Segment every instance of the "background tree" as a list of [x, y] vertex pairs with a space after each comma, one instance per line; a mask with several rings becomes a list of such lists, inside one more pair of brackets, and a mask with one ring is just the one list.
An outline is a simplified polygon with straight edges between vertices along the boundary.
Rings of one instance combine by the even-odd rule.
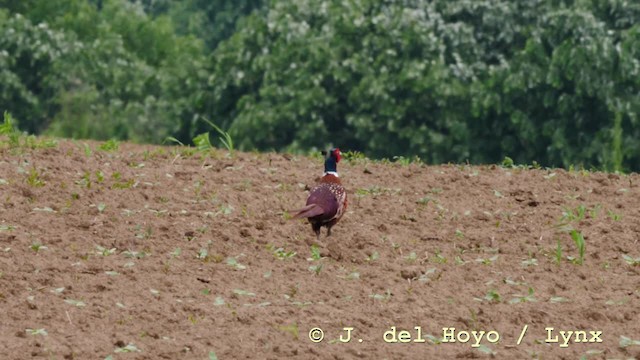
[[270, 149], [300, 151], [332, 144], [364, 152], [371, 157], [418, 156], [431, 163], [451, 162], [496, 163], [508, 155], [521, 164], [536, 161], [546, 166], [584, 165], [613, 170], [640, 170], [639, 122], [640, 96], [640, 3], [623, 0], [385, 0], [243, 0], [239, 1], [169, 0], [0, 0], [0, 111], [9, 110], [25, 131], [71, 137], [116, 138], [145, 142], [162, 142], [169, 134], [188, 144], [196, 134], [211, 130], [204, 117], [229, 130], [241, 149]]

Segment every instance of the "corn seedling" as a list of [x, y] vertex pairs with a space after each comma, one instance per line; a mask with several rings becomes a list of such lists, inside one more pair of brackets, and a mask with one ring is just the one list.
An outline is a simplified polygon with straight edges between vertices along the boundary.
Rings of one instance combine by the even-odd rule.
[[610, 218], [614, 221], [618, 221], [621, 220], [621, 216], [618, 214], [617, 214], [610, 210], [608, 210], [607, 213], [609, 217]]
[[534, 295], [534, 291], [532, 287], [528, 287], [528, 294], [526, 295], [514, 295], [515, 297], [510, 300], [509, 299], [509, 304], [523, 303], [526, 302], [533, 302], [537, 301], [537, 300]]
[[137, 348], [134, 344], [131, 343], [123, 347], [119, 347], [114, 350], [114, 353], [129, 353], [140, 352], [141, 350]]
[[316, 245], [311, 245], [311, 257], [306, 260], [311, 261], [316, 261], [321, 259], [322, 258], [321, 256], [319, 247]]
[[239, 263], [236, 258], [232, 257], [228, 257], [226, 261], [227, 265], [231, 266], [232, 267], [237, 270], [242, 270], [246, 269], [246, 266], [242, 264]]
[[405, 257], [405, 259], [408, 263], [412, 263], [416, 262], [417, 258], [417, 256], [416, 252], [412, 251]]
[[40, 177], [41, 175], [34, 167], [30, 170], [28, 178], [27, 176], [27, 182], [30, 186], [35, 187], [41, 187], [45, 185], [45, 183]]
[[439, 273], [435, 278], [431, 279], [430, 277], [431, 275], [436, 273], [437, 269], [435, 268], [431, 268], [427, 270], [422, 274], [420, 276], [418, 279], [418, 281], [422, 282], [426, 282], [431, 280], [435, 280], [439, 279], [440, 275]]
[[[207, 119], [203, 118], [201, 118], [216, 130], [220, 136], [219, 139], [224, 146], [231, 155], [233, 154], [234, 149], [234, 145], [233, 140], [229, 133], [223, 130], [212, 122]], [[208, 137], [208, 132], [207, 134], [207, 139]]]
[[[181, 142], [181, 141], [176, 138], [172, 136], [167, 136], [163, 142], [163, 144], [169, 142], [171, 142], [177, 144], [181, 146], [185, 146], [185, 144]], [[145, 158], [148, 157], [148, 153], [146, 153], [145, 156]]]
[[433, 261], [436, 263], [442, 264], [446, 264], [448, 260], [447, 259], [447, 258], [443, 256], [440, 252], [441, 251], [436, 251]]
[[526, 268], [526, 267], [533, 266], [537, 266], [538, 264], [538, 263], [537, 259], [533, 258], [529, 258], [531, 259], [523, 260], [521, 264], [521, 265]]
[[374, 251], [374, 252], [367, 256], [366, 261], [368, 262], [372, 262], [378, 259], [379, 259], [380, 256], [378, 252], [376, 251]]
[[585, 248], [585, 244], [584, 237], [582, 233], [574, 229], [570, 231], [570, 235], [576, 245], [578, 249], [579, 255], [578, 259], [572, 259], [573, 262], [579, 264], [583, 264], [584, 258]]
[[96, 207], [99, 212], [99, 213], [103, 213], [106, 208], [106, 205], [103, 203], [99, 203]]
[[210, 141], [209, 134], [210, 133], [206, 132], [196, 136], [192, 139], [198, 151], [203, 152], [208, 151], [213, 148], [213, 147]]
[[635, 266], [640, 266], [640, 257], [636, 258], [634, 258], [628, 255], [624, 254], [622, 256], [625, 261], [628, 265]]
[[309, 266], [309, 271], [310, 271], [316, 274], [314, 275], [319, 275], [323, 267], [323, 265], [321, 264], [316, 264], [318, 265], [313, 265]]
[[97, 245], [96, 248], [96, 253], [99, 255], [104, 257], [115, 254], [115, 252], [118, 250], [115, 248], [107, 249], [107, 248]]
[[15, 227], [11, 225], [0, 225], [0, 231], [10, 231], [15, 229]]
[[640, 340], [635, 340], [621, 335], [620, 338], [619, 345], [621, 348], [625, 348], [631, 346], [640, 346]]
[[26, 333], [32, 336], [40, 335], [41, 336], [46, 336], [48, 335], [47, 331], [43, 328], [39, 328], [41, 329], [25, 329]]
[[87, 305], [83, 301], [71, 299], [65, 299], [64, 302], [73, 306], [78, 307], [84, 307]]
[[36, 253], [39, 253], [40, 250], [48, 249], [46, 248], [48, 247], [38, 242], [35, 242], [30, 245], [30, 249]]
[[0, 135], [4, 135], [7, 136], [7, 141], [10, 147], [13, 148], [18, 147], [20, 142], [20, 132], [14, 128], [13, 123], [13, 118], [9, 112], [5, 111], [4, 116], [3, 122], [0, 126]]
[[122, 252], [123, 255], [128, 258], [134, 258], [141, 259], [145, 257], [146, 257], [147, 253], [144, 251], [139, 251], [127, 250]]
[[374, 299], [375, 300], [386, 302], [390, 300], [392, 295], [389, 289], [383, 294], [370, 294], [369, 297]]
[[[357, 162], [367, 160], [366, 156], [362, 153], [358, 151], [347, 151], [341, 153], [342, 158], [347, 161], [357, 163]], [[314, 155], [319, 154], [316, 150], [315, 152], [313, 152]]]
[[500, 303], [502, 300], [500, 294], [495, 290], [491, 290], [487, 292], [487, 294], [480, 300], [484, 300], [488, 302], [493, 302]]
[[498, 258], [498, 255], [494, 255], [493, 257], [487, 258], [480, 258], [476, 259], [476, 261], [485, 265], [490, 265], [494, 263]]
[[118, 150], [119, 148], [119, 142], [115, 139], [111, 139], [99, 145], [99, 149], [108, 152], [114, 152]]
[[275, 257], [281, 260], [287, 259], [291, 258], [297, 254], [295, 251], [287, 251], [283, 248], [282, 247], [274, 249], [272, 248], [275, 248], [271, 245], [267, 247], [272, 251], [272, 252]]
[[557, 241], [557, 245], [555, 253], [555, 260], [558, 265], [561, 263], [562, 257], [562, 249], [561, 244], [559, 238]]

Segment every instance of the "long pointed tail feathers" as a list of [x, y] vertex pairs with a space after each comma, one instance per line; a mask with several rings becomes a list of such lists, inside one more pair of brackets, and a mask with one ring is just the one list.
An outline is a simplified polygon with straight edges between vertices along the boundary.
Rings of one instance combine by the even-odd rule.
[[296, 212], [295, 213], [292, 217], [292, 219], [303, 218], [308, 218], [316, 216], [321, 215], [325, 212], [324, 211], [319, 205], [315, 204], [311, 204], [309, 205], [308, 205], [303, 208], [296, 210], [290, 212], [292, 213]]

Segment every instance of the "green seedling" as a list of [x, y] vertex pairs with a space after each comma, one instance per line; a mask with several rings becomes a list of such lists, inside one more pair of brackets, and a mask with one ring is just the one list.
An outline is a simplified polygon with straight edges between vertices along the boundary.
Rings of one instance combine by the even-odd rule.
[[509, 303], [510, 304], [522, 303], [527, 302], [533, 302], [537, 301], [537, 300], [534, 295], [534, 291], [532, 287], [528, 287], [528, 294], [523, 296], [524, 295], [514, 295], [515, 297], [510, 300]]
[[562, 257], [562, 249], [560, 240], [558, 238], [557, 243], [557, 245], [555, 253], [555, 260], [558, 265], [561, 263]]
[[522, 266], [526, 268], [526, 267], [533, 266], [537, 266], [538, 264], [538, 263], [537, 259], [533, 258], [529, 258], [531, 259], [523, 260], [521, 263]]
[[[341, 154], [343, 159], [349, 162], [356, 162], [360, 161], [367, 160], [366, 156], [362, 153], [358, 151], [348, 151], [346, 152], [342, 152]], [[312, 154], [318, 154], [318, 152], [317, 151]]]
[[114, 353], [126, 353], [141, 352], [141, 350], [137, 348], [134, 344], [130, 343], [129, 344], [123, 347], [119, 347], [114, 350]]
[[584, 237], [582, 233], [574, 229], [570, 231], [570, 235], [577, 247], [579, 252], [579, 259], [573, 261], [578, 264], [583, 264], [584, 261], [585, 245]]
[[153, 232], [153, 230], [151, 226], [147, 226], [144, 230], [142, 230], [142, 226], [138, 224], [135, 228], [136, 234], [135, 232], [135, 237], [141, 239], [147, 239], [151, 237]]
[[179, 257], [180, 256], [182, 252], [181, 248], [177, 247], [174, 251], [170, 253], [171, 256], [175, 258], [175, 257]]
[[499, 256], [497, 255], [492, 256], [494, 257], [488, 258], [480, 258], [476, 259], [476, 262], [479, 262], [485, 265], [490, 265], [494, 263], [498, 258]]
[[237, 270], [245, 270], [246, 268], [246, 266], [242, 264], [240, 264], [236, 258], [232, 257], [228, 257], [226, 261], [227, 265], [228, 265], [236, 269]]
[[500, 303], [502, 300], [500, 294], [495, 290], [489, 290], [483, 299], [484, 300], [489, 302], [493, 302]]
[[3, 122], [0, 126], [0, 135], [3, 135], [7, 136], [9, 146], [12, 148], [18, 147], [20, 143], [20, 132], [14, 128], [13, 123], [13, 118], [9, 112], [5, 111], [4, 116]]
[[96, 206], [99, 213], [103, 213], [106, 208], [106, 205], [104, 203], [100, 203]]
[[316, 261], [321, 259], [322, 258], [320, 252], [320, 250], [318, 246], [314, 244], [315, 245], [311, 245], [311, 257], [306, 260], [312, 261]]
[[126, 181], [120, 181], [113, 184], [112, 183], [111, 189], [129, 189], [135, 186], [136, 184], [135, 180], [134, 179], [130, 179]]
[[45, 182], [40, 178], [41, 174], [39, 174], [35, 167], [34, 167], [30, 170], [28, 178], [27, 176], [27, 182], [30, 186], [35, 187], [41, 187], [45, 185]]
[[[418, 277], [418, 281], [422, 282], [426, 282], [432, 280], [430, 277], [432, 275], [436, 273], [438, 269], [434, 268], [430, 268], [423, 273], [425, 274], [421, 274], [419, 278]], [[439, 274], [438, 276], [433, 279], [436, 280], [441, 276]]]
[[120, 145], [118, 141], [115, 139], [111, 139], [99, 145], [99, 149], [105, 151], [110, 152], [114, 152], [118, 150]]
[[86, 143], [83, 143], [83, 147], [84, 153], [86, 157], [90, 157], [92, 155], [92, 151], [90, 146]]
[[625, 261], [628, 264], [632, 266], [640, 266], [640, 257], [636, 258], [634, 258], [625, 254], [622, 255], [622, 256]]
[[[231, 136], [228, 132], [224, 131], [219, 127], [212, 122], [207, 119], [203, 118], [201, 118], [216, 130], [220, 136], [219, 139], [224, 146], [230, 154], [233, 154], [234, 149], [234, 145], [233, 140]], [[207, 134], [207, 139], [208, 137], [208, 132]]]
[[501, 164], [503, 168], [504, 167], [507, 168], [511, 168], [515, 167], [513, 159], [507, 156], [505, 156]]
[[375, 250], [372, 254], [367, 257], [366, 261], [368, 262], [372, 262], [378, 260], [380, 256], [378, 252], [376, 251]]
[[620, 336], [619, 346], [622, 348], [626, 348], [630, 346], [640, 346], [640, 340], [635, 340], [628, 337], [622, 336]]
[[417, 260], [417, 256], [416, 252], [412, 251], [405, 257], [405, 260], [409, 263], [413, 263]]
[[390, 300], [392, 295], [389, 289], [383, 294], [370, 294], [369, 297], [374, 299], [375, 300], [383, 301], [386, 302]]
[[447, 258], [442, 255], [441, 255], [440, 251], [436, 251], [433, 261], [436, 263], [442, 264], [446, 264], [448, 260], [447, 259]]
[[107, 248], [97, 245], [96, 246], [96, 253], [101, 256], [106, 257], [115, 254], [117, 250], [116, 248], [107, 249]]
[[610, 218], [614, 221], [619, 221], [621, 220], [621, 216], [618, 214], [617, 214], [610, 210], [608, 210], [607, 213], [609, 217]]
[[[181, 146], [185, 146], [186, 145], [176, 138], [172, 136], [167, 136], [163, 142], [163, 144], [169, 142], [171, 142], [177, 144]], [[145, 156], [145, 161], [148, 157], [148, 153], [146, 153]]]
[[39, 328], [41, 329], [27, 329], [25, 330], [27, 334], [34, 336], [38, 335], [43, 336], [47, 336], [48, 334], [48, 332], [43, 328]]
[[[197, 256], [197, 258], [206, 262], [209, 260], [208, 249], [204, 248], [202, 248], [198, 251]], [[235, 259], [234, 260], [235, 262]]]
[[393, 158], [394, 162], [404, 166], [407, 166], [411, 164], [411, 159], [403, 156], [394, 156]]
[[71, 299], [64, 299], [65, 303], [72, 305], [76, 307], [84, 307], [87, 305], [83, 301]]
[[246, 291], [248, 290], [239, 289], [235, 289], [234, 288], [233, 293], [240, 296], [248, 296], [252, 297], [257, 295], [256, 294], [252, 292]]
[[128, 258], [132, 258], [141, 259], [147, 256], [147, 253], [144, 251], [139, 251], [127, 250], [122, 252], [123, 255]]
[[318, 265], [313, 265], [309, 266], [309, 271], [310, 271], [316, 274], [314, 275], [319, 275], [323, 267], [323, 265], [321, 264], [316, 264]]
[[47, 249], [47, 246], [45, 246], [42, 244], [38, 242], [35, 242], [30, 245], [30, 249], [37, 253], [41, 250]]
[[224, 215], [228, 215], [232, 213], [234, 209], [230, 204], [223, 204], [221, 205], [220, 206], [219, 211], [215, 214], [216, 216], [221, 214]]
[[430, 202], [435, 201], [429, 196], [424, 196], [416, 201], [417, 204], [425, 206], [429, 204]]
[[394, 195], [400, 193], [401, 189], [382, 188], [382, 187], [376, 185], [366, 188], [362, 188], [356, 189], [356, 193], [355, 193], [357, 197], [362, 197], [367, 195], [371, 195], [375, 197], [381, 195]]
[[272, 251], [275, 257], [281, 260], [287, 259], [291, 258], [297, 254], [295, 251], [287, 251], [283, 248], [278, 248]]
[[209, 132], [205, 132], [194, 137], [192, 140], [195, 145], [197, 150], [201, 152], [209, 151], [209, 150], [213, 148], [212, 144], [211, 144], [209, 136]]

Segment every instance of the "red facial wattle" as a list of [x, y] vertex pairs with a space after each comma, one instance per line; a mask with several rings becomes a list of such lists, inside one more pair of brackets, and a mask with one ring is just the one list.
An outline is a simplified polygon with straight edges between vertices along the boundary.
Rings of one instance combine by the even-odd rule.
[[333, 152], [334, 158], [336, 159], [336, 163], [339, 163], [341, 159], [341, 153], [339, 149], [340, 148], [336, 148]]

